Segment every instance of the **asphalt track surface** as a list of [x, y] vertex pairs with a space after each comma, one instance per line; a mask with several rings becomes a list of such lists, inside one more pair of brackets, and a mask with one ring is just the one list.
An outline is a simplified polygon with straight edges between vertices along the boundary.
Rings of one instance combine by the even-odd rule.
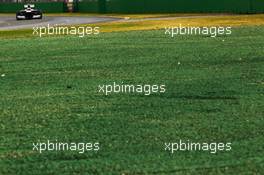
[[52, 16], [44, 16], [43, 19], [23, 20], [21, 20], [17, 21], [14, 14], [14, 16], [9, 15], [11, 16], [0, 16], [0, 30], [6, 30], [25, 29], [29, 29], [35, 27], [47, 26], [49, 24], [50, 26], [61, 25], [70, 25], [85, 24], [89, 24], [103, 22], [107, 22], [116, 21], [120, 20], [120, 18], [106, 17], [83, 17], [85, 16], [79, 17], [68, 17], [58, 16], [60, 17]]
[[149, 18], [137, 19], [110, 17], [99, 17], [93, 16], [95, 17], [87, 16], [44, 16], [43, 19], [24, 20], [18, 21], [15, 18], [15, 14], [14, 16], [8, 15], [10, 16], [0, 16], [0, 31], [4, 30], [27, 29], [35, 27], [47, 26], [49, 24], [50, 26], [61, 25], [68, 25], [87, 24], [98, 23], [115, 21], [130, 22], [137, 22], [149, 20], [167, 20], [190, 18], [200, 18], [211, 17], [222, 16], [226, 16], [226, 14], [214, 14], [210, 15], [200, 15], [202, 16], [196, 15], [187, 16], [167, 17], [159, 17]]

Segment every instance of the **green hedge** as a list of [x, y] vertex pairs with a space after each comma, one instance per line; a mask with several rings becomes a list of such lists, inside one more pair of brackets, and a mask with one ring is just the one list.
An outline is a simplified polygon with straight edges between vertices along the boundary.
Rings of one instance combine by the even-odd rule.
[[[75, 3], [74, 10], [75, 12], [98, 13], [175, 13], [179, 12], [186, 13], [264, 13], [264, 0], [86, 0], [82, 2]], [[57, 13], [66, 12], [67, 9], [63, 2], [51, 2], [49, 3], [34, 3], [38, 9], [40, 9], [45, 13]], [[0, 3], [0, 12], [6, 12], [13, 13], [23, 8], [23, 3]]]
[[77, 6], [79, 6], [76, 9], [77, 12], [81, 12], [94, 13], [98, 13], [99, 11], [99, 4], [98, 0], [88, 0], [90, 1], [80, 2], [79, 2]]
[[36, 6], [36, 8], [40, 9], [45, 13], [60, 13], [65, 12], [65, 7], [63, 2], [52, 2], [46, 3], [42, 2], [44, 3], [34, 3]]
[[[63, 2], [51, 2], [47, 3], [34, 3], [36, 7], [36, 8], [41, 10], [45, 13], [60, 13], [65, 11], [65, 7]], [[0, 13], [14, 13], [24, 8], [24, 3], [1, 3], [0, 8]]]
[[264, 0], [252, 0], [251, 9], [253, 13], [264, 13]]
[[78, 8], [77, 6], [77, 12], [95, 13], [105, 13], [106, 11], [106, 1], [104, 0], [84, 0], [86, 1], [78, 2], [77, 4]]
[[15, 12], [24, 8], [23, 5], [25, 4], [15, 3], [1, 3], [0, 8], [0, 12], [3, 13], [15, 13]]
[[[217, 13], [221, 12], [222, 13], [247, 13], [264, 12], [263, 8], [263, 0], [106, 0], [106, 12], [109, 13], [173, 13], [178, 12], [191, 13], [195, 12], [196, 13], [206, 12]], [[256, 5], [252, 7], [252, 3], [262, 4], [262, 6]]]

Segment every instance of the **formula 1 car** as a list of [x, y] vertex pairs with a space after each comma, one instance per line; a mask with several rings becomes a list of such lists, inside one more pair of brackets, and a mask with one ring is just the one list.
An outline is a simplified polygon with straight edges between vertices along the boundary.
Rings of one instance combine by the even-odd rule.
[[28, 19], [42, 19], [42, 11], [37, 9], [33, 9], [35, 8], [35, 5], [31, 4], [26, 4], [25, 6], [24, 4], [24, 9], [17, 12], [16, 14], [16, 18], [17, 20]]

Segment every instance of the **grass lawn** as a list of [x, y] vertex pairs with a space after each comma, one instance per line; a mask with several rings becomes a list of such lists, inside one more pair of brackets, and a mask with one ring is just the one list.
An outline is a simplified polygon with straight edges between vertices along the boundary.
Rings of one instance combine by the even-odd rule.
[[[40, 174], [105, 174], [260, 174], [264, 172], [264, 118], [264, 26], [252, 27], [235, 27], [232, 35], [213, 38], [202, 36], [180, 36], [172, 39], [165, 35], [163, 30], [121, 32], [103, 33], [97, 36], [81, 38], [74, 37], [17, 38], [0, 40], [0, 74], [5, 74], [0, 80], [0, 174], [6, 175], [19, 174], [31, 175]], [[64, 142], [100, 142], [100, 151], [82, 154], [74, 152], [45, 152], [40, 154], [32, 150], [32, 142], [49, 140], [53, 141], [58, 140]], [[196, 142], [232, 142], [232, 151], [213, 154], [206, 152], [179, 152], [172, 154], [164, 151], [164, 142], [176, 142], [180, 139]], [[135, 94], [115, 94], [108, 96], [98, 93], [98, 85], [111, 83], [122, 82], [129, 84], [166, 84], [166, 93], [147, 96]]]

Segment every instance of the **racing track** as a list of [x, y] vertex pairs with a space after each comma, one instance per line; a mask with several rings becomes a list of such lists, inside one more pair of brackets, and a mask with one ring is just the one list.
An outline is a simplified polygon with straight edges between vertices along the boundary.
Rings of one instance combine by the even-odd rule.
[[35, 27], [40, 26], [47, 26], [48, 24], [52, 26], [57, 25], [67, 25], [86, 24], [102, 22], [108, 22], [120, 20], [120, 18], [106, 17], [91, 17], [77, 16], [73, 17], [53, 16], [43, 16], [43, 19], [25, 20], [24, 20], [17, 21], [14, 14], [14, 16], [9, 15], [7, 16], [0, 16], [0, 30], [9, 30], [22, 29], [26, 29]]
[[[84, 24], [88, 24], [102, 22], [120, 21], [133, 22], [137, 22], [149, 20], [170, 20], [188, 18], [199, 18], [212, 17], [221, 16], [225, 16], [228, 14], [212, 14], [208, 15], [190, 15], [186, 16], [166, 17], [155, 17], [139, 19], [133, 19], [127, 18], [129, 19], [115, 17], [111, 17], [103, 16], [105, 17], [91, 16], [43, 16], [43, 19], [25, 20], [18, 21], [15, 19], [15, 15], [13, 16], [10, 15], [6, 16], [1, 16], [0, 14], [0, 31], [3, 30], [7, 30], [24, 29], [36, 27], [41, 26], [46, 26], [49, 24], [50, 26], [59, 25], [69, 25]], [[235, 16], [237, 15], [233, 15], [231, 16]]]

